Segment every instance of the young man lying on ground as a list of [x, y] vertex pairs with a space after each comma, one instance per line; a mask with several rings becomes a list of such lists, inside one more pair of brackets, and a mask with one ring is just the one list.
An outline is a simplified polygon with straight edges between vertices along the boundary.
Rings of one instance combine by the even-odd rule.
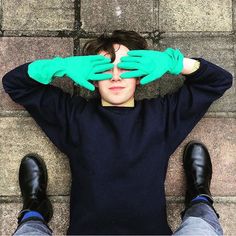
[[[3, 79], [3, 85], [5, 90], [15, 102], [23, 105], [54, 144], [68, 156], [72, 173], [72, 179], [70, 209], [70, 222], [68, 234], [172, 234], [167, 222], [164, 184], [169, 157], [190, 132], [207, 111], [212, 102], [222, 96], [232, 83], [232, 75], [223, 69], [201, 58], [195, 59], [185, 58], [180, 51], [169, 48], [164, 51], [147, 50], [147, 43], [140, 35], [132, 31], [114, 31], [111, 36], [102, 35], [84, 46], [84, 56], [77, 56], [39, 60], [22, 65], [7, 73]], [[29, 163], [20, 177], [20, 182], [24, 203], [23, 208], [19, 216], [19, 231], [26, 224], [41, 217], [45, 228], [52, 215], [52, 208], [46, 194], [46, 181], [39, 177], [46, 175], [40, 162]], [[188, 154], [193, 161], [188, 164], [189, 168], [198, 170], [195, 177], [189, 177], [190, 187], [186, 195], [186, 210], [192, 207], [192, 198], [198, 203], [204, 202], [213, 211], [212, 205], [213, 201], [209, 190], [209, 185], [211, 173], [206, 170], [210, 164], [205, 160], [207, 151], [202, 146], [200, 152], [202, 166], [201, 170], [196, 167], [194, 150]], [[186, 77], [184, 84], [176, 93], [157, 98], [134, 101], [134, 95], [137, 84], [145, 85], [162, 77], [166, 73], [177, 75], [181, 73]], [[53, 78], [65, 76], [72, 79], [77, 85], [93, 90], [97, 87], [101, 98], [95, 98], [88, 101], [79, 96], [73, 97], [50, 84]], [[38, 167], [38, 180], [31, 183], [24, 179], [33, 179], [31, 165]], [[199, 175], [204, 177], [199, 180], [202, 184], [196, 184], [194, 178]], [[32, 193], [33, 189], [41, 189], [36, 193]], [[31, 215], [35, 211], [39, 216]]]

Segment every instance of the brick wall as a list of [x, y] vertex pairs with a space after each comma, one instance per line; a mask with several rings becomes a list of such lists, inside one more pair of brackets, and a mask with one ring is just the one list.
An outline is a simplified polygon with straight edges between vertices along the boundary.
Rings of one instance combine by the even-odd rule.
[[[168, 0], [116, 0], [112, 1], [104, 0], [47, 0], [40, 1], [34, 0], [0, 0], [0, 77], [18, 65], [40, 58], [50, 58], [56, 56], [67, 56], [79, 53], [81, 47], [85, 41], [98, 35], [104, 30], [111, 32], [115, 29], [124, 29], [135, 30], [141, 33], [148, 41], [150, 48], [160, 50], [170, 47], [179, 48], [186, 57], [202, 57], [228, 70], [235, 75], [235, 32], [236, 20], [235, 16], [236, 4], [235, 0], [213, 0], [184, 0], [180, 1]], [[21, 208], [20, 192], [17, 180], [19, 164], [22, 157], [29, 152], [36, 152], [45, 158], [49, 174], [49, 181], [48, 192], [52, 200], [55, 212], [50, 225], [56, 234], [65, 233], [68, 223], [68, 218], [70, 179], [70, 173], [67, 159], [49, 140], [22, 107], [13, 103], [0, 85], [0, 150], [1, 154], [0, 163], [0, 234], [10, 234], [15, 230], [17, 214]], [[192, 139], [200, 140], [206, 144], [212, 157], [213, 167], [212, 193], [215, 198], [215, 206], [221, 216], [221, 221], [226, 235], [232, 235], [236, 234], [236, 123], [236, 92], [234, 83], [233, 87], [226, 92], [224, 96], [213, 104], [205, 116], [192, 131], [172, 156], [169, 165], [166, 183], [166, 191], [168, 203], [168, 214], [170, 225], [174, 231], [180, 222], [179, 214], [183, 206], [185, 182], [182, 167], [182, 151], [185, 144]], [[136, 96], [137, 99], [148, 98], [172, 92], [182, 85], [181, 78], [165, 75], [162, 79], [139, 89]], [[64, 80], [56, 80], [54, 84], [71, 93], [81, 94], [82, 96], [89, 97], [94, 95], [82, 89], [74, 86], [70, 80], [65, 78]]]

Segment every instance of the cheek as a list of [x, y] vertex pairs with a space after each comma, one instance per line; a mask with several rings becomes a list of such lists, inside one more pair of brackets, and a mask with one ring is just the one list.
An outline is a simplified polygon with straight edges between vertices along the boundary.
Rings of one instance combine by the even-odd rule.
[[134, 88], [136, 88], [136, 85], [140, 83], [139, 82], [137, 79], [133, 79], [131, 86]]
[[96, 83], [98, 86], [99, 87], [105, 86], [104, 85], [104, 81], [96, 81]]
[[97, 83], [97, 85], [96, 87], [100, 88], [98, 89], [102, 91], [103, 90], [107, 88], [108, 87], [108, 83], [110, 82], [103, 80], [104, 81], [99, 81], [95, 82]]

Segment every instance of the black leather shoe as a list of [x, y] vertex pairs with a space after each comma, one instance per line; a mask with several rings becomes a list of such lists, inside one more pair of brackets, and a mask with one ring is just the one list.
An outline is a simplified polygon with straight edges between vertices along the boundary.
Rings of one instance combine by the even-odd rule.
[[185, 206], [188, 207], [192, 199], [198, 196], [206, 196], [212, 205], [213, 201], [210, 191], [210, 186], [212, 175], [212, 166], [210, 156], [208, 151], [205, 145], [199, 142], [191, 141], [186, 145], [183, 156], [183, 161], [186, 178], [187, 182], [186, 191], [185, 202]]
[[44, 220], [48, 223], [52, 217], [53, 213], [52, 205], [46, 194], [47, 184], [47, 179], [48, 179], [46, 166], [43, 160], [38, 155], [34, 154], [28, 154], [22, 159], [19, 171], [19, 181], [21, 192], [23, 199], [23, 208], [18, 217], [18, 222], [20, 222], [26, 212], [31, 211], [36, 211], [40, 213], [44, 218]]

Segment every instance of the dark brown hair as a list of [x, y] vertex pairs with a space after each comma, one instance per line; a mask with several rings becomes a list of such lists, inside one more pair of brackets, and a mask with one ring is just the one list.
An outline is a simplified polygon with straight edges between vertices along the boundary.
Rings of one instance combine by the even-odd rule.
[[101, 51], [106, 51], [110, 56], [111, 54], [111, 61], [113, 62], [115, 59], [115, 52], [113, 46], [113, 44], [121, 44], [125, 46], [130, 50], [141, 49], [139, 50], [146, 49], [147, 49], [147, 43], [145, 39], [135, 31], [117, 30], [115, 30], [110, 36], [106, 33], [104, 33], [97, 38], [89, 41], [84, 44], [82, 51], [82, 55], [95, 55], [99, 53]]

